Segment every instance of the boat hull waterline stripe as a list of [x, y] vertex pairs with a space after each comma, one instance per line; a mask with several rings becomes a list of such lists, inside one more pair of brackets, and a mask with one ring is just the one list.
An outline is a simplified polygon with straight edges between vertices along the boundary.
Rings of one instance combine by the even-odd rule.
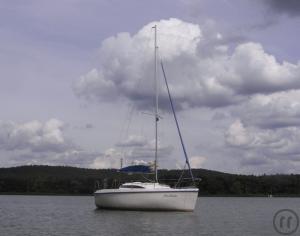
[[125, 194], [132, 193], [136, 194], [143, 193], [171, 193], [169, 194], [181, 193], [198, 192], [198, 190], [191, 190], [187, 191], [135, 191], [137, 192], [133, 191], [129, 191], [115, 192], [114, 191], [110, 192], [95, 192], [94, 195], [109, 194]]

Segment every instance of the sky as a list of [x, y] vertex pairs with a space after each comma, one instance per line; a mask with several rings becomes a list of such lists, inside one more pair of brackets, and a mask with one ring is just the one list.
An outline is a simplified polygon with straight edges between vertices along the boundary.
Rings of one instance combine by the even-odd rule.
[[[300, 2], [296, 0], [159, 0], [152, 1], [138, 0], [27, 0], [0, 0], [0, 167], [27, 165], [62, 165], [89, 168], [119, 168], [121, 157], [125, 165], [152, 162], [154, 157], [154, 33], [152, 27], [157, 24], [158, 33], [159, 61], [163, 61], [188, 155], [193, 168], [203, 168], [231, 173], [252, 174], [300, 173], [300, 68], [300, 50], [298, 37], [300, 33]], [[183, 168], [184, 159], [160, 68], [158, 72], [159, 104], [159, 168]]]

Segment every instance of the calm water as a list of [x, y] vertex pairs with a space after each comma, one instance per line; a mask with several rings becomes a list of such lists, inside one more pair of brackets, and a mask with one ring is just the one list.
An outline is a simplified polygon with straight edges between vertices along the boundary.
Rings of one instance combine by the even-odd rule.
[[[0, 196], [0, 236], [9, 236], [28, 235], [32, 236], [55, 235], [78, 235], [82, 236], [87, 235], [219, 235], [225, 235], [236, 236], [247, 235], [251, 236], [260, 235], [278, 235], [273, 228], [272, 219], [277, 210], [286, 208], [293, 209], [299, 216], [300, 212], [300, 198], [199, 198], [195, 212], [190, 213], [174, 212], [146, 212], [124, 211], [95, 210], [93, 197], [49, 196]], [[295, 234], [300, 235], [300, 229]]]

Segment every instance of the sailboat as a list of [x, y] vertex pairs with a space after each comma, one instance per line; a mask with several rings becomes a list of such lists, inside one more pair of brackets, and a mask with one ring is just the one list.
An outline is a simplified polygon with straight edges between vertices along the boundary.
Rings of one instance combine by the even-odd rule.
[[[155, 180], [152, 182], [130, 182], [122, 184], [119, 188], [113, 189], [99, 189], [94, 193], [95, 203], [98, 208], [128, 210], [149, 210], [172, 211], [193, 211], [196, 205], [198, 194], [198, 188], [195, 187], [195, 179], [192, 172], [178, 123], [172, 99], [167, 81], [167, 79], [162, 62], [161, 66], [173, 114], [184, 154], [187, 167], [188, 167], [192, 183], [194, 184], [192, 187], [178, 188], [159, 183], [157, 166], [158, 160], [158, 123], [159, 119], [158, 108], [158, 93], [157, 70], [157, 27], [155, 24], [154, 29], [155, 36], [154, 39], [154, 57], [156, 97], [155, 112], [154, 116], [155, 120], [155, 157], [154, 164]], [[146, 166], [130, 166], [120, 169], [127, 172], [138, 170], [136, 169], [147, 169]]]

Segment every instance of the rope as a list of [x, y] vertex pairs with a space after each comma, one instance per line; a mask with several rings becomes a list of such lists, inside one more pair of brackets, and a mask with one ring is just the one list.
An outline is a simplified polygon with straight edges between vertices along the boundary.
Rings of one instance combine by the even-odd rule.
[[195, 184], [195, 183], [192, 171], [190, 165], [189, 161], [185, 147], [181, 133], [178, 122], [173, 103], [169, 88], [166, 75], [165, 72], [162, 60], [161, 62], [161, 66], [165, 82], [166, 85], [169, 98], [172, 110], [176, 125], [180, 139], [182, 147], [186, 161], [187, 167], [188, 165], [189, 170], [192, 180], [193, 184]]

